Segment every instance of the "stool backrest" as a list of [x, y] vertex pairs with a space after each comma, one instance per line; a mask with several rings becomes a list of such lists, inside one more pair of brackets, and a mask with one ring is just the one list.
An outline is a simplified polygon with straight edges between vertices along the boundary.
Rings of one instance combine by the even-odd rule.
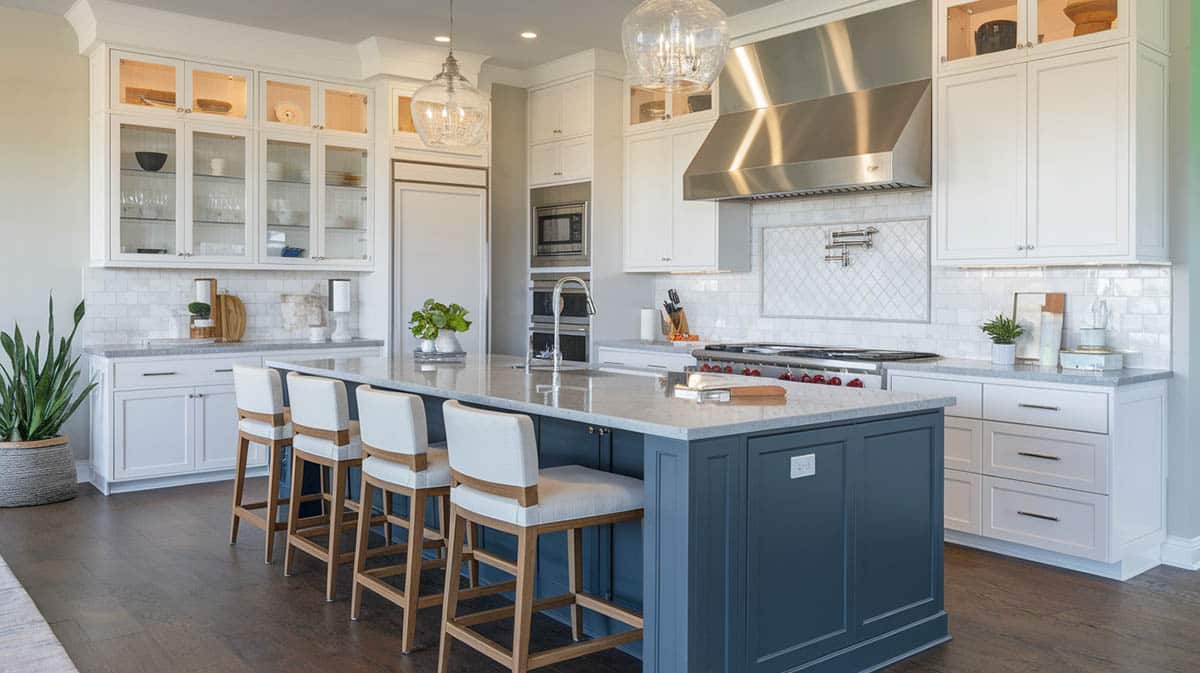
[[504, 413], [468, 407], [450, 399], [442, 406], [453, 481], [497, 495], [517, 499], [522, 506], [536, 504], [536, 488], [539, 468], [536, 439], [531, 418], [525, 415]]
[[281, 426], [285, 424], [284, 415], [283, 388], [279, 372], [273, 369], [240, 365], [234, 365], [233, 370], [236, 403], [241, 417], [267, 422], [274, 426]]
[[398, 392], [373, 389], [370, 385], [360, 385], [355, 389], [359, 415], [360, 434], [365, 454], [407, 465], [415, 471], [423, 470], [427, 465], [428, 433], [423, 401], [419, 396]]
[[288, 372], [287, 382], [293, 425], [297, 435], [303, 434], [333, 441], [340, 446], [348, 445], [350, 423], [348, 398], [345, 384], [339, 380], [305, 375], [295, 372]]

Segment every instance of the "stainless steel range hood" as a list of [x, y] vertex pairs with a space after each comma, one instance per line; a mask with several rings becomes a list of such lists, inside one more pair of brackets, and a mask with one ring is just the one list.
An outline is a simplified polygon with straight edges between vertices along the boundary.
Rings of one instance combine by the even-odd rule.
[[685, 200], [746, 199], [930, 185], [932, 112], [930, 0], [920, 0], [733, 49], [720, 80], [720, 116], [683, 176]]

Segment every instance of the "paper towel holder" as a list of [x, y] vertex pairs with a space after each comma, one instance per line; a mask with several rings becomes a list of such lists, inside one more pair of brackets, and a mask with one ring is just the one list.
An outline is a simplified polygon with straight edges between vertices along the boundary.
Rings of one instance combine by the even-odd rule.
[[350, 342], [353, 338], [348, 325], [351, 306], [350, 279], [328, 279], [328, 310], [332, 313], [335, 328], [330, 338], [331, 342], [340, 343]]

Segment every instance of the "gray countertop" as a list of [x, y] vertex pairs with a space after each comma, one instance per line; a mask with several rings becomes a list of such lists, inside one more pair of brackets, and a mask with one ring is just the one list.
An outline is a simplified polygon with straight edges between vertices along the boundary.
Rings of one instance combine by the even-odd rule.
[[994, 365], [985, 360], [954, 359], [945, 358], [932, 361], [889, 364], [885, 367], [890, 374], [908, 371], [991, 378], [1047, 382], [1052, 383], [1114, 387], [1170, 378], [1174, 375], [1171, 370], [1163, 370], [1128, 368], [1119, 370], [1093, 371], [1066, 369], [1021, 363], [1011, 366]]
[[616, 348], [620, 349], [669, 353], [690, 356], [693, 350], [704, 347], [707, 342], [678, 342], [656, 341], [648, 342], [636, 339], [621, 339], [619, 340], [596, 340], [596, 346], [601, 347]]
[[194, 355], [275, 351], [287, 351], [379, 347], [383, 345], [383, 340], [367, 339], [355, 339], [349, 342], [341, 343], [326, 342], [316, 343], [303, 339], [279, 340], [247, 341], [231, 343], [217, 343], [177, 344], [150, 346], [143, 344], [120, 344], [91, 346], [84, 349], [85, 354], [97, 357], [111, 358], [134, 357], [158, 357], [180, 355]]
[[[585, 370], [564, 370], [555, 386], [551, 372], [538, 369], [528, 372], [513, 365], [523, 365], [523, 358], [499, 355], [469, 356], [464, 364], [419, 364], [409, 355], [398, 357], [357, 358], [316, 360], [268, 358], [266, 366], [331, 377], [390, 389], [463, 401], [517, 412], [540, 415], [682, 440], [694, 440], [753, 432], [787, 429], [937, 409], [954, 404], [954, 398], [874, 390], [839, 388], [780, 382], [788, 389], [787, 403], [776, 405], [749, 405], [700, 403], [671, 396], [660, 378]], [[745, 377], [730, 377], [733, 382], [746, 383]]]

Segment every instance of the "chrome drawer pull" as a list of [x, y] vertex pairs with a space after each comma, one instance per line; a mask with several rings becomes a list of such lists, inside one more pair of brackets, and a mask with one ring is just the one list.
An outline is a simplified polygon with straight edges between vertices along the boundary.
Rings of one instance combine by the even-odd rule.
[[1052, 516], [1034, 513], [1022, 511], [1018, 511], [1017, 513], [1022, 516], [1055, 522], [1059, 522], [1059, 518]]
[[648, 363], [645, 365], [649, 368], [664, 369], [668, 369], [668, 366], [659, 364], [654, 364]]
[[170, 376], [178, 374], [177, 372], [169, 371], [167, 372], [144, 372], [141, 376], [148, 377]]
[[1048, 411], [1054, 411], [1056, 412], [1061, 411], [1060, 407], [1043, 405], [1022, 403], [1018, 403], [1018, 407], [1023, 408]]
[[232, 373], [234, 369], [230, 368], [224, 368], [222, 369], [215, 369], [214, 372], [217, 373]]
[[1061, 461], [1060, 457], [1051, 455], [1029, 452], [1018, 452], [1017, 451], [1018, 455], [1034, 458], [1046, 460], [1057, 461]]

